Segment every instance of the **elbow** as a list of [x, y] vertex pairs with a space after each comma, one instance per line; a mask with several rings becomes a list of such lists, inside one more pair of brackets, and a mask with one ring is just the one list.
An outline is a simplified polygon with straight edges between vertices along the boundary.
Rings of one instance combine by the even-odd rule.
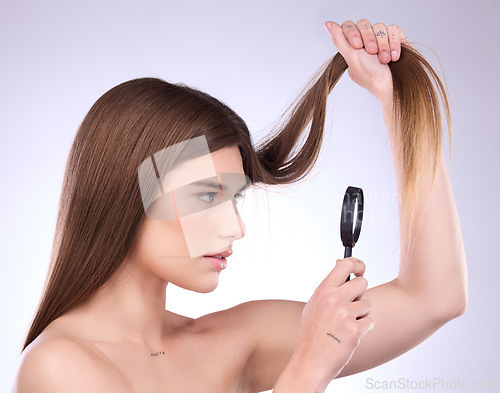
[[466, 312], [467, 306], [467, 296], [464, 296], [462, 300], [455, 302], [452, 307], [451, 305], [449, 310], [445, 315], [447, 321], [450, 321], [461, 316]]
[[468, 304], [468, 280], [465, 261], [462, 264], [463, 268], [456, 271], [454, 275], [441, 281], [440, 286], [433, 291], [433, 299], [431, 304], [434, 304], [434, 315], [442, 325], [461, 316], [466, 312]]
[[461, 316], [466, 312], [468, 303], [468, 299], [466, 287], [462, 290], [458, 291], [454, 291], [453, 296], [449, 297], [447, 301], [443, 302], [440, 306], [436, 307], [434, 314], [435, 319], [440, 325], [444, 325], [446, 323]]

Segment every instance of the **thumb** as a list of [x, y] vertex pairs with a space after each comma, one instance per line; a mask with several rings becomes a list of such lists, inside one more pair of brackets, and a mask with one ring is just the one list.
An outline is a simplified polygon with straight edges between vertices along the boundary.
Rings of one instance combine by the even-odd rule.
[[336, 23], [331, 21], [327, 21], [324, 25], [331, 37], [334, 45], [337, 49], [343, 56], [345, 58], [349, 55], [354, 48], [350, 45], [342, 30], [341, 26]]

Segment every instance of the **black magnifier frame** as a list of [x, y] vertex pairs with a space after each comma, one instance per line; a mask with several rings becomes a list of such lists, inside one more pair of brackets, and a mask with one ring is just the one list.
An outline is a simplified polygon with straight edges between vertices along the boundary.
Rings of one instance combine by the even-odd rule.
[[[363, 216], [363, 205], [364, 201], [363, 190], [359, 187], [349, 186], [346, 190], [342, 206], [340, 225], [341, 240], [345, 248], [344, 257], [345, 258], [352, 256], [352, 249], [355, 245], [360, 235]], [[351, 279], [348, 275], [346, 282]]]

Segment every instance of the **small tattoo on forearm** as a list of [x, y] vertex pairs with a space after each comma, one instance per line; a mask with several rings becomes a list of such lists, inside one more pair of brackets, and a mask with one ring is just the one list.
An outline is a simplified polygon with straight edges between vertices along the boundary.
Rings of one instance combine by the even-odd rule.
[[341, 343], [340, 339], [338, 338], [334, 335], [328, 332], [327, 331], [327, 335], [330, 336], [339, 343]]
[[153, 357], [162, 356], [160, 355], [165, 355], [165, 352], [163, 351], [158, 351], [160, 352], [152, 353], [151, 352], [151, 356]]
[[387, 34], [383, 31], [378, 31], [376, 34], [377, 37], [382, 37], [383, 39], [386, 35]]

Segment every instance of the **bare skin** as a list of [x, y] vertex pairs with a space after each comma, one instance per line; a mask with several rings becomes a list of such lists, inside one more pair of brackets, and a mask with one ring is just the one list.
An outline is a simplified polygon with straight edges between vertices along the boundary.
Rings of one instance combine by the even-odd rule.
[[[446, 322], [462, 314], [466, 306], [466, 265], [461, 232], [452, 191], [445, 164], [442, 157], [428, 208], [420, 207], [417, 216], [421, 218], [416, 234], [415, 252], [406, 260], [401, 260], [398, 277], [388, 283], [369, 289], [363, 276], [364, 264], [354, 258], [338, 260], [336, 266], [320, 285], [307, 303], [281, 300], [267, 300], [244, 303], [227, 310], [192, 319], [165, 311], [165, 290], [169, 282], [197, 292], [210, 292], [216, 288], [220, 271], [197, 260], [157, 264], [152, 256], [159, 245], [154, 239], [176, 229], [147, 220], [141, 236], [141, 245], [126, 261], [123, 269], [85, 304], [57, 319], [24, 351], [14, 392], [22, 393], [93, 392], [255, 392], [275, 388], [275, 392], [322, 392], [333, 378], [357, 373], [377, 366], [407, 351], [424, 340]], [[392, 84], [387, 62], [397, 60], [406, 37], [397, 26], [373, 25], [365, 19], [356, 23], [348, 20], [340, 26], [330, 21], [326, 25], [335, 45], [348, 62], [350, 78], [379, 98], [393, 152], [397, 147], [390, 124], [392, 105]], [[244, 172], [237, 148], [230, 147], [212, 153], [217, 172]], [[227, 240], [228, 247], [242, 236], [240, 227], [222, 227], [216, 235]], [[401, 164], [394, 159], [397, 183], [401, 186]], [[358, 276], [347, 284], [343, 282], [350, 272]]]
[[[34, 342], [25, 350], [17, 388], [19, 392], [39, 391], [76, 391], [74, 385], [81, 385], [84, 390], [92, 387], [92, 391], [160, 392], [199, 391], [213, 392], [238, 391], [246, 362], [252, 349], [251, 344], [245, 337], [246, 331], [238, 307], [194, 320], [165, 310], [166, 285], [170, 282], [190, 290], [204, 293], [213, 291], [217, 287], [220, 272], [202, 257], [190, 258], [181, 239], [183, 233], [176, 221], [152, 220], [146, 217], [138, 246], [125, 261], [124, 268], [110, 280], [89, 301], [52, 322]], [[237, 147], [229, 147], [210, 153], [217, 173], [244, 173], [240, 154]], [[242, 237], [241, 226], [221, 222], [213, 236], [222, 240], [230, 250], [233, 242]], [[166, 254], [172, 258], [157, 258]]]

